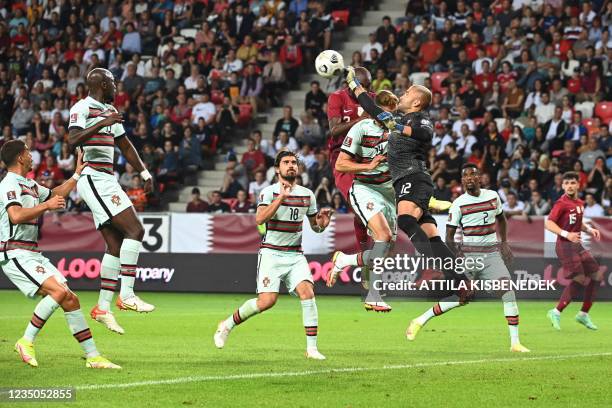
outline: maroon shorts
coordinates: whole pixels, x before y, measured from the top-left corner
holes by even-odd
[[[334,167],[333,172],[336,187],[344,198],[347,203],[349,203],[348,192],[352,185],[354,179],[354,175],[350,173],[342,173],[335,170]]]
[[[557,247],[557,254],[564,271],[564,275],[566,279],[570,279],[580,275],[589,276],[599,270],[599,265],[590,252],[583,248],[572,251],[567,248],[561,248]]]

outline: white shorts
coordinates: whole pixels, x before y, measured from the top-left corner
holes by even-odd
[[[396,224],[397,216],[395,200],[395,192],[391,184],[375,185],[369,185],[357,182],[354,182],[349,191],[349,197],[350,203],[354,211],[359,217],[364,225],[368,225],[369,220],[379,213],[382,213],[388,223],[395,242],[397,230]]]
[[[472,279],[483,280],[494,280],[511,279],[510,273],[499,252],[494,252],[490,253],[480,253],[476,254],[474,253],[466,254],[466,258],[480,258],[485,266],[482,268],[478,268],[466,269],[466,275]]]
[[[92,212],[96,228],[99,229],[106,224],[110,223],[112,217],[132,206],[130,199],[120,186],[114,175],[104,173],[93,170],[87,170],[79,179],[77,183],[77,190],[80,195]]]
[[[35,298],[44,281],[49,278],[54,277],[60,283],[65,283],[66,279],[46,257],[39,253],[33,253],[22,256],[16,257],[2,263],[1,266],[4,273],[17,287],[24,295],[30,298]]]
[[[301,253],[289,252],[285,252],[264,248],[259,251],[258,257],[257,278],[257,293],[267,293],[271,292],[275,293],[279,292],[281,282],[283,282],[289,292],[293,294],[298,284],[303,281],[308,281],[313,283],[311,271],[305,256]]]

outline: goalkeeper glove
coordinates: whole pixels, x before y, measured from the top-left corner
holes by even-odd
[[[361,86],[360,82],[359,81],[355,76],[355,72],[354,67],[350,66],[346,68],[345,69],[346,81],[350,90],[354,92],[356,88]]]
[[[383,111],[376,116],[376,119],[382,123],[383,123],[386,128],[391,131],[397,130],[397,126],[398,126],[395,121],[392,113],[385,111]]]

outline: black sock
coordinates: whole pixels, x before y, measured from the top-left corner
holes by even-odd
[[[417,219],[413,216],[404,214],[398,217],[398,227],[407,234],[412,244],[419,253],[427,257],[433,257],[434,255],[429,239],[418,223]]]
[[[444,268],[447,259],[456,259],[456,256],[450,249],[442,240],[440,236],[430,238],[430,242],[435,258],[441,258],[442,271],[447,279],[461,280],[465,279],[465,275],[457,273],[454,269],[450,269]]]

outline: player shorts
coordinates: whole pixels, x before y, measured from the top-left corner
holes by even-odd
[[[257,278],[257,293],[279,293],[281,281],[283,282],[289,292],[293,294],[298,284],[303,281],[308,281],[314,284],[310,268],[306,259],[302,253],[277,251],[272,249],[261,248],[258,255]]]
[[[419,224],[423,224],[428,223],[437,225],[436,221],[429,211],[429,201],[433,195],[434,187],[433,183],[429,174],[423,172],[419,172],[400,178],[394,183],[395,197],[398,204],[401,201],[410,201],[416,204],[423,210],[423,214],[419,220]]]
[[[393,240],[395,240],[397,230],[396,225],[397,215],[393,188],[389,185],[370,185],[358,182],[354,182],[349,191],[349,201],[355,213],[359,217],[363,224],[367,226],[370,219],[378,213],[382,213],[388,223],[393,235]]]
[[[41,254],[32,252],[32,254],[16,257],[2,262],[1,267],[6,276],[11,280],[24,295],[30,298],[35,298],[44,281],[52,276],[60,283],[65,283],[66,279],[64,277],[48,259]]]
[[[566,245],[563,247],[557,247],[556,251],[563,269],[564,277],[568,280],[580,275],[589,276],[599,270],[599,264],[593,257],[590,252],[585,249],[581,246],[577,246],[572,244]]]
[[[335,170],[335,167],[333,170],[334,179],[336,188],[337,188],[347,203],[349,201],[349,190],[353,183],[354,175],[350,173],[342,173]]]
[[[492,252],[490,253],[475,253],[465,254],[465,259],[472,258],[472,262],[466,263],[465,273],[467,277],[473,280],[494,280],[511,279],[510,273],[502,257],[500,252]]]
[[[112,175],[92,170],[81,176],[77,183],[77,190],[80,195],[92,212],[96,228],[98,229],[111,222],[112,217],[132,206],[130,199],[121,187],[114,175]]]
[[[423,172],[418,172],[401,178],[394,182],[394,186],[397,202],[404,201],[410,201],[416,204],[425,212],[428,210],[430,200],[433,195],[434,190],[434,186],[430,175]]]

